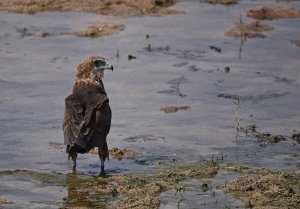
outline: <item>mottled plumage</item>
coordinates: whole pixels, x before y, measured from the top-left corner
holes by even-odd
[[[100,160],[101,160],[101,171],[100,175],[104,175],[104,162],[109,156],[106,137],[110,130],[111,122],[111,110],[109,104],[109,100],[106,93],[102,80],[104,76],[104,69],[113,69],[112,65],[103,58],[98,56],[93,56],[84,60],[77,68],[76,80],[74,85],[72,94],[65,99],[65,110],[63,127],[64,137],[64,144],[67,145],[67,153],[72,159],[74,163],[73,169],[76,169],[76,163],[77,153],[88,153],[93,147],[98,147]]]

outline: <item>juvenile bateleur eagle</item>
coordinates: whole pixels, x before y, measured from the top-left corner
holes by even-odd
[[[85,154],[95,147],[98,147],[98,152],[101,163],[101,167],[100,176],[105,175],[104,168],[104,161],[109,158],[107,142],[106,138],[110,130],[111,122],[111,110],[109,104],[109,100],[106,93],[102,79],[104,76],[104,72],[106,69],[113,70],[113,66],[105,59],[99,56],[92,56],[85,59],[83,62],[78,65],[77,70],[76,78],[72,94],[65,98],[65,109],[63,126],[64,138],[64,144],[67,145],[66,151],[73,161],[73,169],[76,170],[76,161],[78,153]]]

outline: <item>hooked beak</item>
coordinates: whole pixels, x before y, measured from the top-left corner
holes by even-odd
[[[94,63],[95,68],[96,72],[98,70],[106,70],[106,69],[114,71],[113,70],[113,65],[106,60],[95,60]]]

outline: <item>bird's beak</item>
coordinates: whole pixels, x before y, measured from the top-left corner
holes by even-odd
[[[106,66],[105,64],[105,69],[109,69],[109,70],[113,71],[113,65],[112,64],[105,60]]]
[[[102,70],[106,70],[106,69],[114,71],[113,70],[113,65],[106,60],[98,60],[94,61],[95,68],[94,69],[95,71]]]

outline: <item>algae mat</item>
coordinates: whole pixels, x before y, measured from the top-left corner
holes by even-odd
[[[192,188],[186,183],[192,179],[204,180],[207,182],[215,178],[217,174],[225,171],[229,171],[232,177],[232,181],[227,181],[227,177],[222,179],[214,188],[206,183],[203,183],[197,188],[204,193],[218,189],[222,189],[225,193],[241,200],[245,208],[298,208],[300,205],[300,173],[285,172],[277,170],[273,171],[265,169],[253,168],[228,164],[223,164],[216,161],[206,161],[201,163],[177,164],[169,165],[154,175],[149,176],[145,175],[114,175],[104,178],[78,175],[77,173],[70,173],[66,175],[55,173],[44,173],[27,170],[4,170],[0,172],[0,178],[11,176],[34,183],[36,187],[59,186],[67,188],[67,196],[63,198],[59,208],[145,208],[151,208],[155,209],[168,204],[162,197],[162,193],[169,191],[175,191],[174,197],[178,192],[183,197]],[[13,204],[14,203],[1,198],[1,206]],[[178,206],[185,203],[186,199],[182,198],[178,200]],[[223,207],[230,207],[229,204]]]

